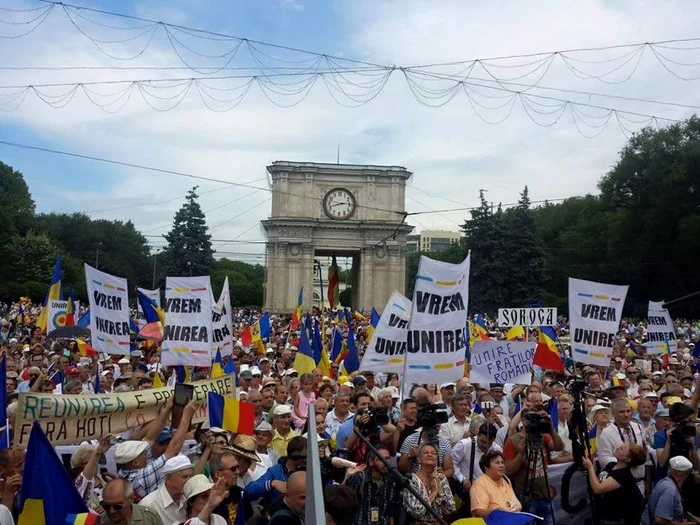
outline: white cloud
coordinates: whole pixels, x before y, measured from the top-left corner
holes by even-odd
[[[555,126],[541,129],[517,105],[505,123],[491,126],[478,119],[462,94],[443,108],[427,108],[417,104],[398,71],[378,98],[362,108],[346,109],[334,103],[320,83],[306,100],[292,109],[281,109],[268,102],[255,87],[239,107],[223,115],[206,110],[194,91],[175,111],[157,113],[135,96],[121,113],[109,116],[79,96],[64,109],[54,110],[30,98],[17,112],[0,114],[0,123],[24,126],[56,148],[166,168],[240,183],[259,180],[253,184],[266,186],[265,167],[274,160],[334,161],[339,143],[341,162],[402,165],[415,173],[409,184],[408,210],[445,209],[477,204],[479,188],[488,189],[487,200],[506,203],[516,201],[523,186],[528,184],[533,201],[596,192],[596,182],[614,162],[626,138],[613,123],[597,140],[581,138],[568,114]],[[385,2],[368,0],[339,3],[338,10],[349,30],[345,48],[327,51],[376,62],[406,65],[629,42],[693,36],[700,7],[667,3],[662,11],[654,4],[590,2],[578,3],[497,4],[454,1],[434,2],[413,1]],[[58,177],[52,185],[33,188],[41,210],[104,209],[183,196],[197,182],[190,179],[97,164],[85,164],[105,181],[102,192],[65,191]],[[68,24],[63,14],[55,13],[33,36],[0,44],[0,51],[17,65],[125,65],[106,58]],[[630,82],[617,85],[575,79],[563,65],[553,66],[541,84],[565,88],[697,104],[698,94],[691,83],[678,81],[647,56]],[[202,209],[220,208],[209,213],[208,222],[213,225],[229,220],[213,231],[214,238],[262,239],[257,222],[269,214],[268,192],[260,191],[246,198],[252,190],[201,181]],[[0,72],[0,85],[175,76],[192,76],[192,72]],[[155,206],[144,205],[94,215],[98,217],[134,220],[136,226],[154,234],[165,232],[183,199]],[[688,116],[688,110],[593,97],[591,103],[678,118]],[[162,34],[142,57],[126,65],[180,65]],[[462,211],[420,215],[410,221],[420,227],[455,229],[468,213]],[[187,10],[180,4],[164,14],[152,8],[149,18],[164,19],[175,11],[178,23],[187,19]],[[229,245],[223,249],[236,253],[261,253],[261,245]],[[280,4],[293,10],[304,7],[292,0]],[[256,208],[237,219],[233,217],[257,204]],[[561,99],[576,96],[552,93]]]
[[[303,11],[306,7],[295,0],[280,0],[280,8],[296,11]]]

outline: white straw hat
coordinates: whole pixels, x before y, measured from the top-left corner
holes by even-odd
[[[188,500],[200,494],[210,490],[214,485],[204,474],[199,474],[190,478],[184,485],[183,492],[187,500]]]

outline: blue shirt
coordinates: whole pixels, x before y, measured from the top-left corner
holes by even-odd
[[[345,448],[344,445],[349,435],[353,433],[354,423],[354,414],[351,417],[341,424],[336,435],[336,448]]]
[[[681,495],[674,481],[670,478],[666,477],[659,482],[653,490],[648,503],[642,516],[642,525],[649,525],[654,522],[653,518],[658,517],[671,521],[680,521],[683,517],[683,509]]]

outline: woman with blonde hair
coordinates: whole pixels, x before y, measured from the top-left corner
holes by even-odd
[[[438,471],[438,449],[431,443],[424,443],[418,450],[417,455],[419,463],[419,470],[410,476],[409,483],[422,497],[430,503],[433,510],[442,517],[453,513],[456,509],[455,502],[446,477]],[[403,502],[408,515],[407,524],[412,525],[432,525],[436,522],[417,498],[406,489],[403,490]]]

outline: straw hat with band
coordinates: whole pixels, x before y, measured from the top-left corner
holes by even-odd
[[[185,484],[183,490],[186,499],[190,500],[198,495],[211,490],[214,485],[204,474],[199,474],[191,477]]]
[[[229,451],[238,456],[240,456],[255,462],[262,462],[256,452],[257,444],[255,438],[244,434],[238,434],[230,445],[223,449]]]

